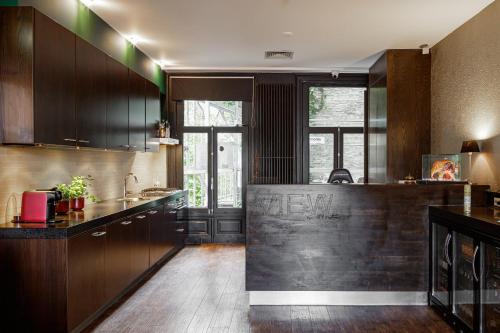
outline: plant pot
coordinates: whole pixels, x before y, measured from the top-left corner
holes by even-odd
[[[61,200],[57,203],[56,208],[56,214],[60,215],[64,215],[68,213],[69,209],[70,209],[69,200]]]
[[[74,211],[82,211],[85,205],[85,198],[81,197],[79,198],[74,198],[70,199],[70,208]]]

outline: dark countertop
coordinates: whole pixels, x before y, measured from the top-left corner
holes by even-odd
[[[471,229],[477,232],[500,238],[500,209],[495,209],[492,207],[472,207],[470,213],[465,213],[463,205],[459,205],[455,206],[429,206],[429,214],[431,218],[435,217],[447,220],[454,225],[462,225],[468,229]]]
[[[103,225],[115,220],[121,219],[131,215],[145,211],[165,202],[170,197],[183,193],[183,191],[176,191],[161,197],[152,197],[147,200],[143,200],[134,202],[120,202],[115,199],[107,200],[98,203],[87,205],[83,211],[79,212],[71,212],[67,215],[56,217],[56,223],[15,223],[9,222],[0,224],[0,239],[9,239],[44,238],[50,239],[70,237],[74,235]]]

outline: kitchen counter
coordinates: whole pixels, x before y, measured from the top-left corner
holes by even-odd
[[[183,192],[179,190],[160,197],[151,197],[146,200],[137,201],[133,202],[117,201],[117,199],[106,200],[98,203],[87,205],[82,212],[71,212],[66,215],[56,217],[56,223],[15,223],[9,222],[0,224],[0,239],[15,239],[32,238],[49,239],[70,237],[81,232],[95,228],[115,220],[123,218],[148,209],[162,203],[169,198]]]
[[[480,233],[495,237],[500,239],[500,209],[495,209],[492,207],[472,207],[470,213],[466,213],[462,204],[457,206],[433,206],[429,207],[429,214],[433,217],[448,220],[456,227],[460,227],[461,226],[474,231]]]
[[[416,185],[384,184],[349,184],[333,185],[247,185],[246,287],[249,292],[251,305],[416,305],[427,304],[428,270],[429,205],[456,205],[463,204],[464,185],[450,184]],[[485,191],[490,187],[474,185],[472,196],[473,206],[485,205]]]

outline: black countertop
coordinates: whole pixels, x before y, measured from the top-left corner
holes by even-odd
[[[477,232],[500,238],[500,209],[495,209],[492,207],[472,207],[470,213],[466,213],[462,205],[456,206],[429,206],[429,214],[431,218],[435,217],[447,220],[456,225],[461,225],[469,229],[473,229]]]
[[[101,226],[110,222],[116,220],[138,213],[145,211],[165,202],[169,198],[183,193],[183,191],[175,191],[161,197],[152,197],[145,200],[132,202],[118,201],[116,199],[108,200],[86,206],[84,210],[80,212],[71,212],[67,215],[59,216],[56,219],[56,223],[17,223],[9,222],[0,223],[0,239],[16,239],[37,238],[46,239],[71,237],[76,234]]]

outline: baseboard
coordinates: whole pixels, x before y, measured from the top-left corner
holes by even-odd
[[[357,305],[361,306],[380,305],[428,305],[428,295],[426,291],[408,292],[404,291],[249,291],[249,301],[250,305],[347,305]]]

